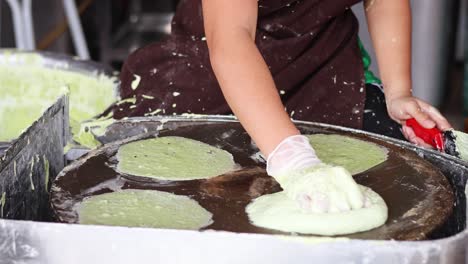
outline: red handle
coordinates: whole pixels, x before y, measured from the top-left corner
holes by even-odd
[[[444,151],[444,144],[443,135],[441,131],[439,129],[435,128],[429,129],[425,128],[421,125],[413,118],[406,120],[406,126],[411,127],[417,136],[422,139],[427,143],[434,147],[438,150],[440,151]]]

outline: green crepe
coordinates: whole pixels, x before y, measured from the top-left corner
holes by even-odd
[[[387,159],[388,150],[385,148],[372,143],[350,137],[330,134],[314,134],[308,136],[312,145],[315,150],[318,157],[325,163],[344,167],[352,174],[356,174],[367,170],[383,162]]]
[[[4,124],[0,130],[0,141],[9,141],[16,138],[39,117],[49,107],[62,95],[66,93],[70,93],[70,123],[74,133],[78,132],[80,127],[79,123],[83,121],[91,118],[101,113],[111,104],[116,100],[114,80],[105,76],[99,76],[87,75],[55,69],[48,69],[43,67],[41,57],[32,55],[9,55],[20,60],[27,60],[29,64],[20,66],[0,64],[0,123]]]
[[[226,151],[195,140],[179,137],[162,137],[132,142],[124,145],[119,148],[117,155],[118,162],[117,169],[119,172],[131,175],[148,177],[163,180],[189,180],[210,178],[221,175],[234,169],[235,165],[232,155]]]
[[[195,201],[186,196],[165,192],[149,190],[133,190],[132,189],[92,196],[86,199],[78,206],[79,224],[85,224],[136,227],[183,229],[197,230],[212,224],[212,214],[202,207]]]

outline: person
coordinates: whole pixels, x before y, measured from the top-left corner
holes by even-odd
[[[172,34],[165,40],[139,49],[128,57],[121,71],[121,95],[125,100],[113,107],[114,117],[142,116],[190,113],[209,114],[235,114],[267,160],[267,172],[274,176],[314,166],[321,163],[309,142],[294,125],[292,119],[320,122],[364,130],[410,141],[416,144],[427,146],[404,122],[413,117],[427,128],[437,127],[442,130],[450,129],[450,124],[433,106],[413,96],[411,90],[411,19],[409,0],[368,0],[364,3],[370,32],[381,76],[381,83],[368,69],[370,61],[358,38],[358,23],[350,8],[360,0],[181,0],[172,23]],[[298,196],[302,202],[311,203],[304,206],[324,212],[331,211],[334,203],[327,191],[308,182],[307,190]],[[349,194],[342,190],[340,210],[363,207],[364,202],[349,206]],[[360,190],[354,187],[356,196]],[[346,189],[337,186],[337,191]]]

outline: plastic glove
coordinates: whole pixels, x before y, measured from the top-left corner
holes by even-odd
[[[272,176],[275,176],[293,171],[302,170],[313,166],[322,163],[320,159],[316,155],[314,150],[310,144],[309,139],[302,135],[294,135],[283,140],[268,157],[267,162],[267,173]]]
[[[347,170],[342,167],[326,165],[319,160],[309,142],[308,138],[300,135],[296,135],[287,138],[281,142],[273,152],[269,156],[267,162],[267,173],[276,179],[290,198],[296,200],[303,211],[318,213],[347,211],[353,209],[358,209],[364,207],[364,197],[359,187]]]

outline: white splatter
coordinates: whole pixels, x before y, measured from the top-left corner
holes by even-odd
[[[151,112],[145,114],[145,116],[155,115],[163,111],[160,109],[156,109],[155,111]]]
[[[134,78],[136,78],[132,81],[131,86],[132,89],[135,90],[137,89],[140,83],[141,79],[142,78],[138,75],[134,74]]]

